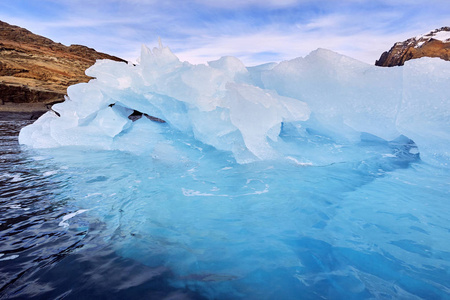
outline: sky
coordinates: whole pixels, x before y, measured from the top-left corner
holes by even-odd
[[[236,56],[248,66],[269,62],[278,62],[304,56],[318,48],[325,48],[371,64],[385,51],[389,50],[393,44],[444,26],[450,26],[450,0],[444,0],[270,0],[123,0],[0,0],[0,20],[21,27],[66,45],[79,44],[135,62],[139,56],[142,43],[151,48],[158,46],[158,38],[176,54],[181,60],[196,64],[218,59],[223,56]]]

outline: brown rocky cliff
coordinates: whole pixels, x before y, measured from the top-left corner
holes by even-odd
[[[4,106],[22,103],[51,103],[63,101],[68,86],[82,82],[87,82],[91,78],[85,75],[85,70],[95,63],[96,59],[108,59],[127,62],[117,57],[95,51],[94,49],[79,45],[66,46],[41,36],[34,34],[23,28],[0,21],[0,103]]]
[[[450,60],[450,27],[442,27],[422,36],[411,38],[403,42],[396,43],[389,51],[385,52],[381,55],[380,59],[375,62],[375,65],[388,67],[395,66],[402,66],[407,60],[424,57],[438,57],[445,60]]]

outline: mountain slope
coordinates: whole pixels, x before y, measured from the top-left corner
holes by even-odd
[[[408,60],[423,57],[438,57],[445,60],[450,60],[450,27],[443,27],[421,36],[411,38],[403,42],[396,43],[389,51],[385,52],[381,55],[380,59],[376,61],[375,65],[388,67],[395,66],[401,66]]]
[[[86,82],[91,78],[84,74],[85,70],[95,63],[96,59],[109,59],[119,61],[125,61],[117,57],[95,51],[94,49],[79,45],[66,46],[35,34],[23,28],[0,21],[0,103],[4,106],[17,106],[21,103],[51,103],[63,100],[68,86],[82,82]]]

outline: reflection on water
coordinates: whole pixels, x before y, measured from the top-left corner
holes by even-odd
[[[227,299],[234,298],[257,299],[385,299],[444,299],[450,297],[450,279],[449,172],[423,164],[407,149],[411,146],[365,141],[357,149],[369,154],[363,159],[317,167],[300,165],[290,161],[282,163],[266,162],[243,165],[234,164],[226,154],[196,145],[174,141],[172,145],[183,159],[162,159],[148,155],[137,156],[117,151],[89,151],[75,148],[40,150],[21,149],[17,143],[17,130],[26,123],[2,122],[0,169],[1,173],[0,226],[0,295],[5,298],[124,299],[128,298],[181,299]]]

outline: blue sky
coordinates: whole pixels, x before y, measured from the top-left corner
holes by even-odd
[[[317,48],[326,48],[371,64],[395,43],[443,26],[450,26],[450,0],[429,0],[425,1],[407,0],[256,0],[171,0],[165,1],[145,0],[6,0],[0,2],[0,20],[26,28],[31,31],[67,45],[80,44],[133,61],[139,56],[141,43],[150,47],[157,46],[158,36],[180,59],[195,63],[202,63],[228,55],[237,56],[247,65],[284,60],[306,55]]]

